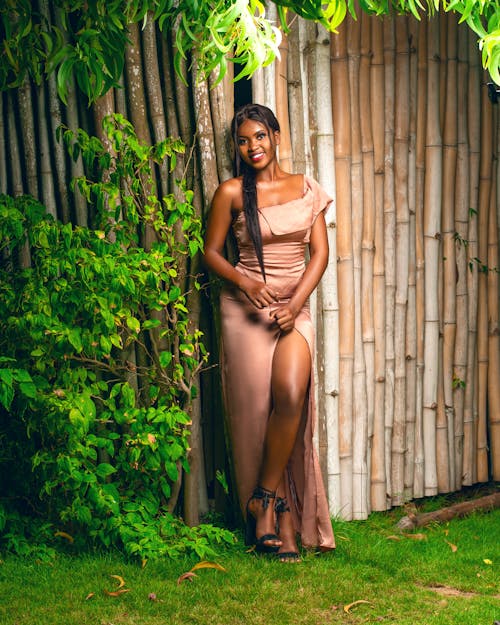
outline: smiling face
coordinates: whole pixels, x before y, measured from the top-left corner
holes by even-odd
[[[238,151],[242,161],[254,169],[262,170],[275,160],[276,154],[276,147],[279,143],[279,131],[269,131],[266,125],[258,121],[250,119],[246,119],[238,128],[236,138]]]

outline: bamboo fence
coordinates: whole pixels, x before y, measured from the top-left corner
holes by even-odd
[[[500,479],[500,411],[499,260],[500,184],[498,109],[488,98],[474,35],[452,15],[439,14],[429,21],[403,17],[381,19],[363,14],[357,21],[347,18],[335,35],[295,17],[281,46],[281,60],[259,71],[252,79],[253,100],[274,108],[282,126],[280,157],[285,169],[314,175],[335,200],[327,215],[331,260],[312,307],[317,327],[316,392],[318,409],[316,440],[332,513],[348,519],[365,519],[372,510],[384,510],[414,498],[457,490],[466,485]],[[187,88],[172,71],[172,43],[148,22],[144,30],[132,27],[121,89],[115,87],[89,110],[80,103],[75,88],[69,90],[67,107],[57,100],[53,78],[39,89],[26,82],[17,90],[0,95],[0,192],[37,195],[61,221],[91,225],[93,215],[81,196],[68,194],[68,180],[84,171],[81,161],[70,162],[54,138],[59,123],[99,133],[103,116],[117,110],[132,120],[141,139],[156,142],[170,135],[181,136],[188,146],[186,159],[180,159],[175,172],[156,172],[163,193],[172,188],[172,180],[186,169],[199,212],[205,218],[216,185],[231,175],[228,126],[238,85],[227,78],[211,90],[214,80],[200,81],[189,71]],[[216,470],[227,466],[216,368],[201,377],[202,392],[193,414],[192,473],[185,481],[185,519],[194,524],[208,508],[206,484],[212,497],[217,498]],[[190,299],[193,321],[200,321],[217,364],[216,315],[206,301]],[[48,3],[41,3],[50,20]],[[188,158],[195,139],[194,158]]]

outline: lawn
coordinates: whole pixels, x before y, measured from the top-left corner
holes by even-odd
[[[467,518],[419,529],[408,535],[401,535],[394,526],[404,511],[373,514],[364,522],[333,522],[338,545],[335,553],[319,555],[308,553],[300,564],[283,564],[272,559],[245,552],[242,543],[220,553],[214,561],[225,569],[202,568],[183,581],[177,579],[196,565],[196,560],[148,562],[145,567],[125,561],[120,554],[62,554],[50,563],[40,563],[6,555],[0,565],[0,624],[6,625],[308,625],[393,623],[399,625],[491,625],[500,618],[500,510],[473,514]]]

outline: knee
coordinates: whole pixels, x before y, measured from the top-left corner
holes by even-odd
[[[300,414],[303,408],[307,392],[307,386],[294,385],[293,387],[277,389],[274,394],[274,412],[280,415],[294,417]]]

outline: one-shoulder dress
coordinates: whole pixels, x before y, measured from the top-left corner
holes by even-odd
[[[289,300],[302,277],[305,267],[305,254],[314,220],[321,211],[325,210],[332,200],[314,179],[304,175],[304,191],[302,197],[277,205],[260,208],[258,212],[263,244],[263,255],[267,284],[279,294],[279,301],[264,309],[257,309],[237,287],[226,286],[221,293],[221,355],[223,388],[228,426],[232,447],[236,484],[242,512],[258,480],[268,419],[272,410],[271,374],[274,351],[281,331],[270,313]],[[335,544],[327,500],[318,460],[313,444],[313,433],[316,416],[314,411],[313,370],[300,428],[293,451],[285,472],[285,493],[291,509],[294,526],[304,547],[317,547],[323,550],[333,549]],[[232,226],[239,249],[239,259],[235,269],[250,277],[263,280],[252,242],[248,233],[243,210],[234,219]],[[314,330],[307,301],[295,319],[295,327],[307,341],[314,364]]]

